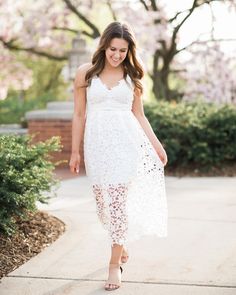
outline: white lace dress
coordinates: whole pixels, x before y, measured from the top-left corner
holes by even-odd
[[[138,239],[144,235],[156,235],[160,237],[167,237],[167,225],[168,215],[166,195],[165,190],[164,167],[160,159],[138,121],[131,110],[133,97],[134,84],[128,75],[126,79],[120,80],[118,84],[110,89],[104,84],[98,76],[94,76],[87,90],[86,122],[84,136],[84,157],[86,172],[90,180],[96,202],[96,206],[98,217],[105,229],[108,230],[108,236],[112,245],[117,244],[123,245]]]

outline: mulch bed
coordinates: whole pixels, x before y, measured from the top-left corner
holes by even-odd
[[[0,278],[6,275],[14,270],[34,256],[41,252],[44,248],[48,246],[56,240],[65,230],[65,225],[62,221],[55,217],[51,216],[47,213],[42,211],[38,211],[35,213],[29,213],[29,219],[22,221],[17,221],[18,230],[13,236],[7,237],[1,233],[0,234]]]
[[[173,168],[168,166],[168,163],[165,169],[165,174],[166,176],[185,177],[213,177],[217,176],[222,177],[231,177],[236,176],[236,163],[231,163],[233,164],[224,165],[217,167],[212,167],[209,169],[204,168],[200,169],[196,166],[192,165],[192,168],[191,166],[183,167],[175,167]]]

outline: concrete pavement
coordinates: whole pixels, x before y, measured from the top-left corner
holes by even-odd
[[[138,242],[131,243],[129,248],[130,260],[124,267],[122,278],[122,287],[113,292],[124,295],[153,295],[157,294],[164,295],[196,295],[232,295],[236,293],[236,178],[211,177],[207,178],[187,178],[166,177],[166,185],[169,213],[168,238],[144,237]],[[46,210],[66,223],[67,230],[58,240],[39,254],[1,280],[0,289],[0,295],[65,295],[89,295],[108,294],[102,289],[107,276],[107,269],[110,252],[107,234],[102,228],[97,218],[96,213],[95,203],[89,188],[88,179],[84,176],[63,181],[58,192],[58,197],[51,200],[50,205],[39,205],[40,209]]]

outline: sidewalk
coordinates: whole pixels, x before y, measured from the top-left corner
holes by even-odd
[[[231,295],[236,294],[236,216],[235,212],[236,204],[236,178],[184,178],[166,177],[166,186],[168,201],[169,217],[168,238],[144,237],[137,243],[132,243],[129,248],[130,260],[124,267],[122,287],[115,292],[115,294],[129,295],[197,295]],[[0,289],[0,295],[91,295],[108,294],[103,289],[104,282],[107,278],[107,269],[110,253],[110,248],[106,233],[102,228],[96,216],[95,204],[85,175],[64,180],[58,192],[58,197],[51,200],[50,205],[44,206],[40,205],[40,209],[46,210],[66,223],[67,227],[66,233],[42,252],[1,280]]]

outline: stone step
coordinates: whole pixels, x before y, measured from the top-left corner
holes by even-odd
[[[19,124],[1,124],[0,127],[0,134],[26,134],[28,129],[26,128],[21,128],[23,127]]]
[[[71,120],[73,115],[73,109],[69,110],[57,110],[53,109],[55,110],[38,110],[27,112],[25,115],[26,120],[52,120],[56,119],[67,120]]]

